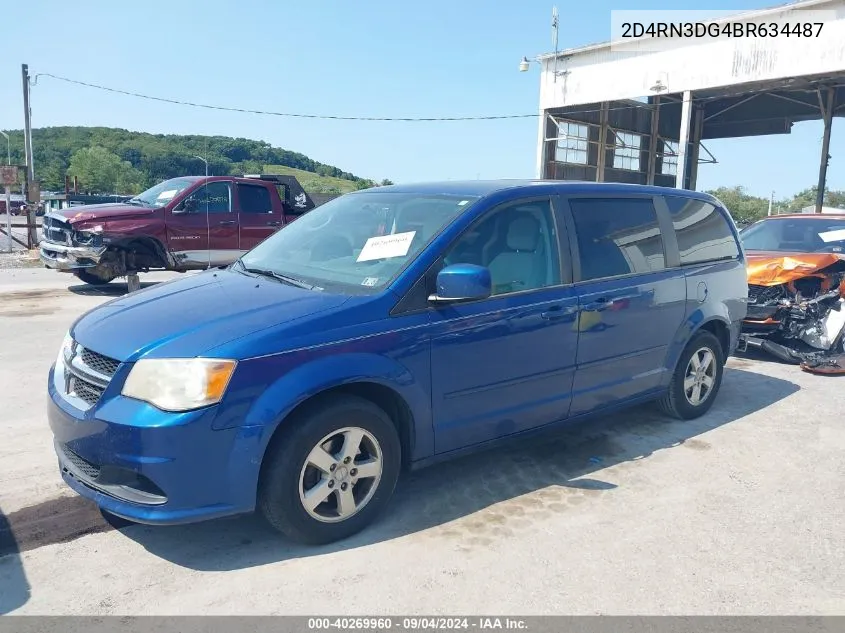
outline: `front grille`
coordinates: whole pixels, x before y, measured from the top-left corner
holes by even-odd
[[[748,289],[749,303],[765,303],[775,301],[785,297],[785,292],[783,286],[764,286],[752,284],[749,284]]]
[[[66,393],[75,396],[87,404],[91,408],[99,401],[110,381],[120,365],[119,361],[93,351],[76,344],[70,358],[66,364],[67,372]]]
[[[72,382],[71,388],[72,392],[90,406],[94,406],[98,402],[105,389],[84,380],[74,376]]]
[[[44,240],[65,245],[68,243],[68,235],[70,235],[72,230],[69,223],[49,216],[44,216],[42,223],[42,229]]]
[[[119,365],[119,361],[115,360],[91,350],[82,348],[80,353],[80,357],[83,364],[93,370],[110,378],[114,375]]]
[[[98,478],[100,474],[100,467],[86,460],[71,450],[66,445],[62,445],[61,449],[67,459],[81,472],[86,476],[94,480]]]

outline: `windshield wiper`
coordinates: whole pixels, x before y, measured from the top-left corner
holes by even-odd
[[[248,267],[238,260],[241,266],[245,272],[256,274],[267,277],[273,278],[293,286],[303,288],[303,289],[314,290],[316,287],[296,278],[292,277],[267,269],[254,268]]]

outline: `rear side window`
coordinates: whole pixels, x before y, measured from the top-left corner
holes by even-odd
[[[732,231],[724,215],[713,205],[704,201],[674,196],[665,196],[677,237],[681,265],[686,265],[738,258],[739,250]]]
[[[656,211],[651,199],[637,198],[618,198],[604,199],[569,199],[577,236],[582,280],[596,279],[659,271],[665,269],[665,260],[663,242],[658,223]]]
[[[269,190],[263,186],[255,185],[237,184],[240,207],[241,213],[272,213],[272,203]]]

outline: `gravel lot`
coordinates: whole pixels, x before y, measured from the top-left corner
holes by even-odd
[[[91,505],[71,493],[59,478],[45,416],[46,374],[66,329],[79,314],[124,291],[126,284],[112,283],[106,291],[85,289],[72,278],[42,269],[0,269],[0,381],[7,386],[0,446],[0,613],[33,614],[736,614],[841,614],[845,609],[845,422],[845,378],[811,376],[796,368],[758,359],[731,359],[717,404],[705,418],[686,423],[668,420],[647,407],[416,473],[403,481],[384,519],[352,540],[326,547],[306,548],[287,543],[253,517],[233,518],[188,527],[110,529]],[[151,283],[173,275],[146,275],[141,281]]]

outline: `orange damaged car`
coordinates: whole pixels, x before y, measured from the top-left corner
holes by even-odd
[[[799,214],[770,216],[742,229],[740,236],[747,258],[747,269],[749,288],[747,317],[743,324],[739,351],[751,348],[760,349],[784,361],[801,365],[805,368],[838,367],[838,359],[845,354],[845,233],[845,209],[842,214]]]

